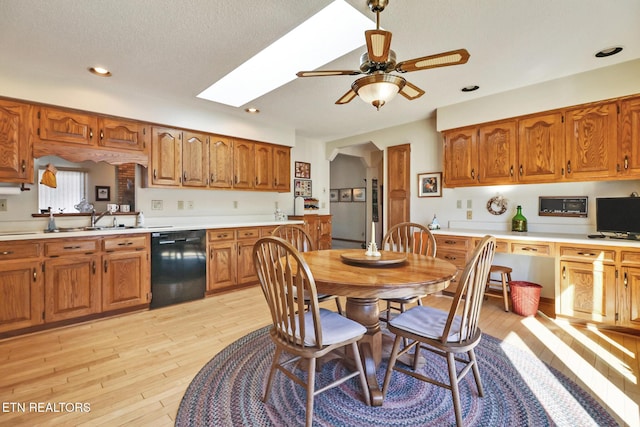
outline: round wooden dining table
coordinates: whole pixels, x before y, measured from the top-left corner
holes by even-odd
[[[361,355],[371,395],[372,406],[382,406],[382,393],[376,377],[376,369],[382,358],[382,336],[379,320],[379,308],[378,303],[380,298],[393,298],[432,294],[440,291],[447,287],[456,274],[456,267],[451,263],[434,257],[415,254],[380,251],[381,257],[367,257],[363,249],[329,249],[301,253],[312,272],[318,293],[332,294],[347,297],[346,312],[347,317],[360,323],[367,328],[367,333],[360,342]]]

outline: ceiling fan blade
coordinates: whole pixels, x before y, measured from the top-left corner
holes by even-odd
[[[470,55],[466,49],[461,49],[457,50],[451,51],[409,60],[398,63],[395,70],[402,73],[446,66],[462,64],[466,63],[469,59]]]
[[[373,62],[382,63],[387,61],[389,54],[392,35],[392,32],[376,29],[378,30],[369,30],[365,31],[365,35],[369,60]]]
[[[418,98],[422,96],[425,92],[425,91],[421,89],[407,81],[403,87],[399,92],[400,94],[409,100],[413,100]]]
[[[323,76],[346,75],[358,75],[362,73],[358,70],[318,70],[314,71],[301,71],[296,74],[299,77],[311,77]]]
[[[335,104],[341,105],[349,102],[357,96],[357,93],[352,89],[351,89],[335,102]]]

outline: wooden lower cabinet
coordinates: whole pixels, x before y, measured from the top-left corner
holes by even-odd
[[[304,215],[289,216],[289,220],[300,220],[304,221],[303,227],[310,237],[314,246],[314,249],[319,250],[331,249],[332,245],[332,215],[318,214],[308,214]]]
[[[640,251],[621,250],[621,273],[618,278],[619,282],[619,323],[623,326],[636,329],[640,329]]]
[[[150,300],[150,286],[149,235],[132,236],[107,238],[103,240],[103,247],[106,253],[102,257],[102,311],[108,311],[148,304]]]
[[[473,250],[472,245],[472,238],[470,237],[436,234],[436,257],[450,262],[456,266],[457,270],[456,277],[452,280],[450,284],[442,293],[452,295],[456,293],[458,283],[457,280],[464,269],[466,265],[468,258]]]
[[[71,255],[45,260],[45,322],[53,322],[98,313],[101,308],[100,300],[101,296],[101,277],[99,273],[100,256],[96,254],[87,255]]]
[[[42,324],[44,320],[42,315],[43,309],[43,278],[40,261],[27,261],[16,260],[12,261],[0,261],[0,294],[2,298],[0,302],[0,332],[24,328]]]

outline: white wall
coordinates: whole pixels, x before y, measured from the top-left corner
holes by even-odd
[[[330,207],[332,216],[332,237],[341,239],[358,240],[364,242],[367,238],[366,233],[370,233],[369,228],[366,227],[367,221],[367,203],[359,202],[332,202]],[[366,165],[362,158],[349,155],[340,154],[335,157],[331,163],[331,167],[330,184],[332,189],[366,187]]]

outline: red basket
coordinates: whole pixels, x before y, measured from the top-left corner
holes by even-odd
[[[535,283],[523,281],[511,281],[509,283],[512,302],[512,306],[513,312],[522,316],[535,316],[538,310],[539,303],[542,286]]]

